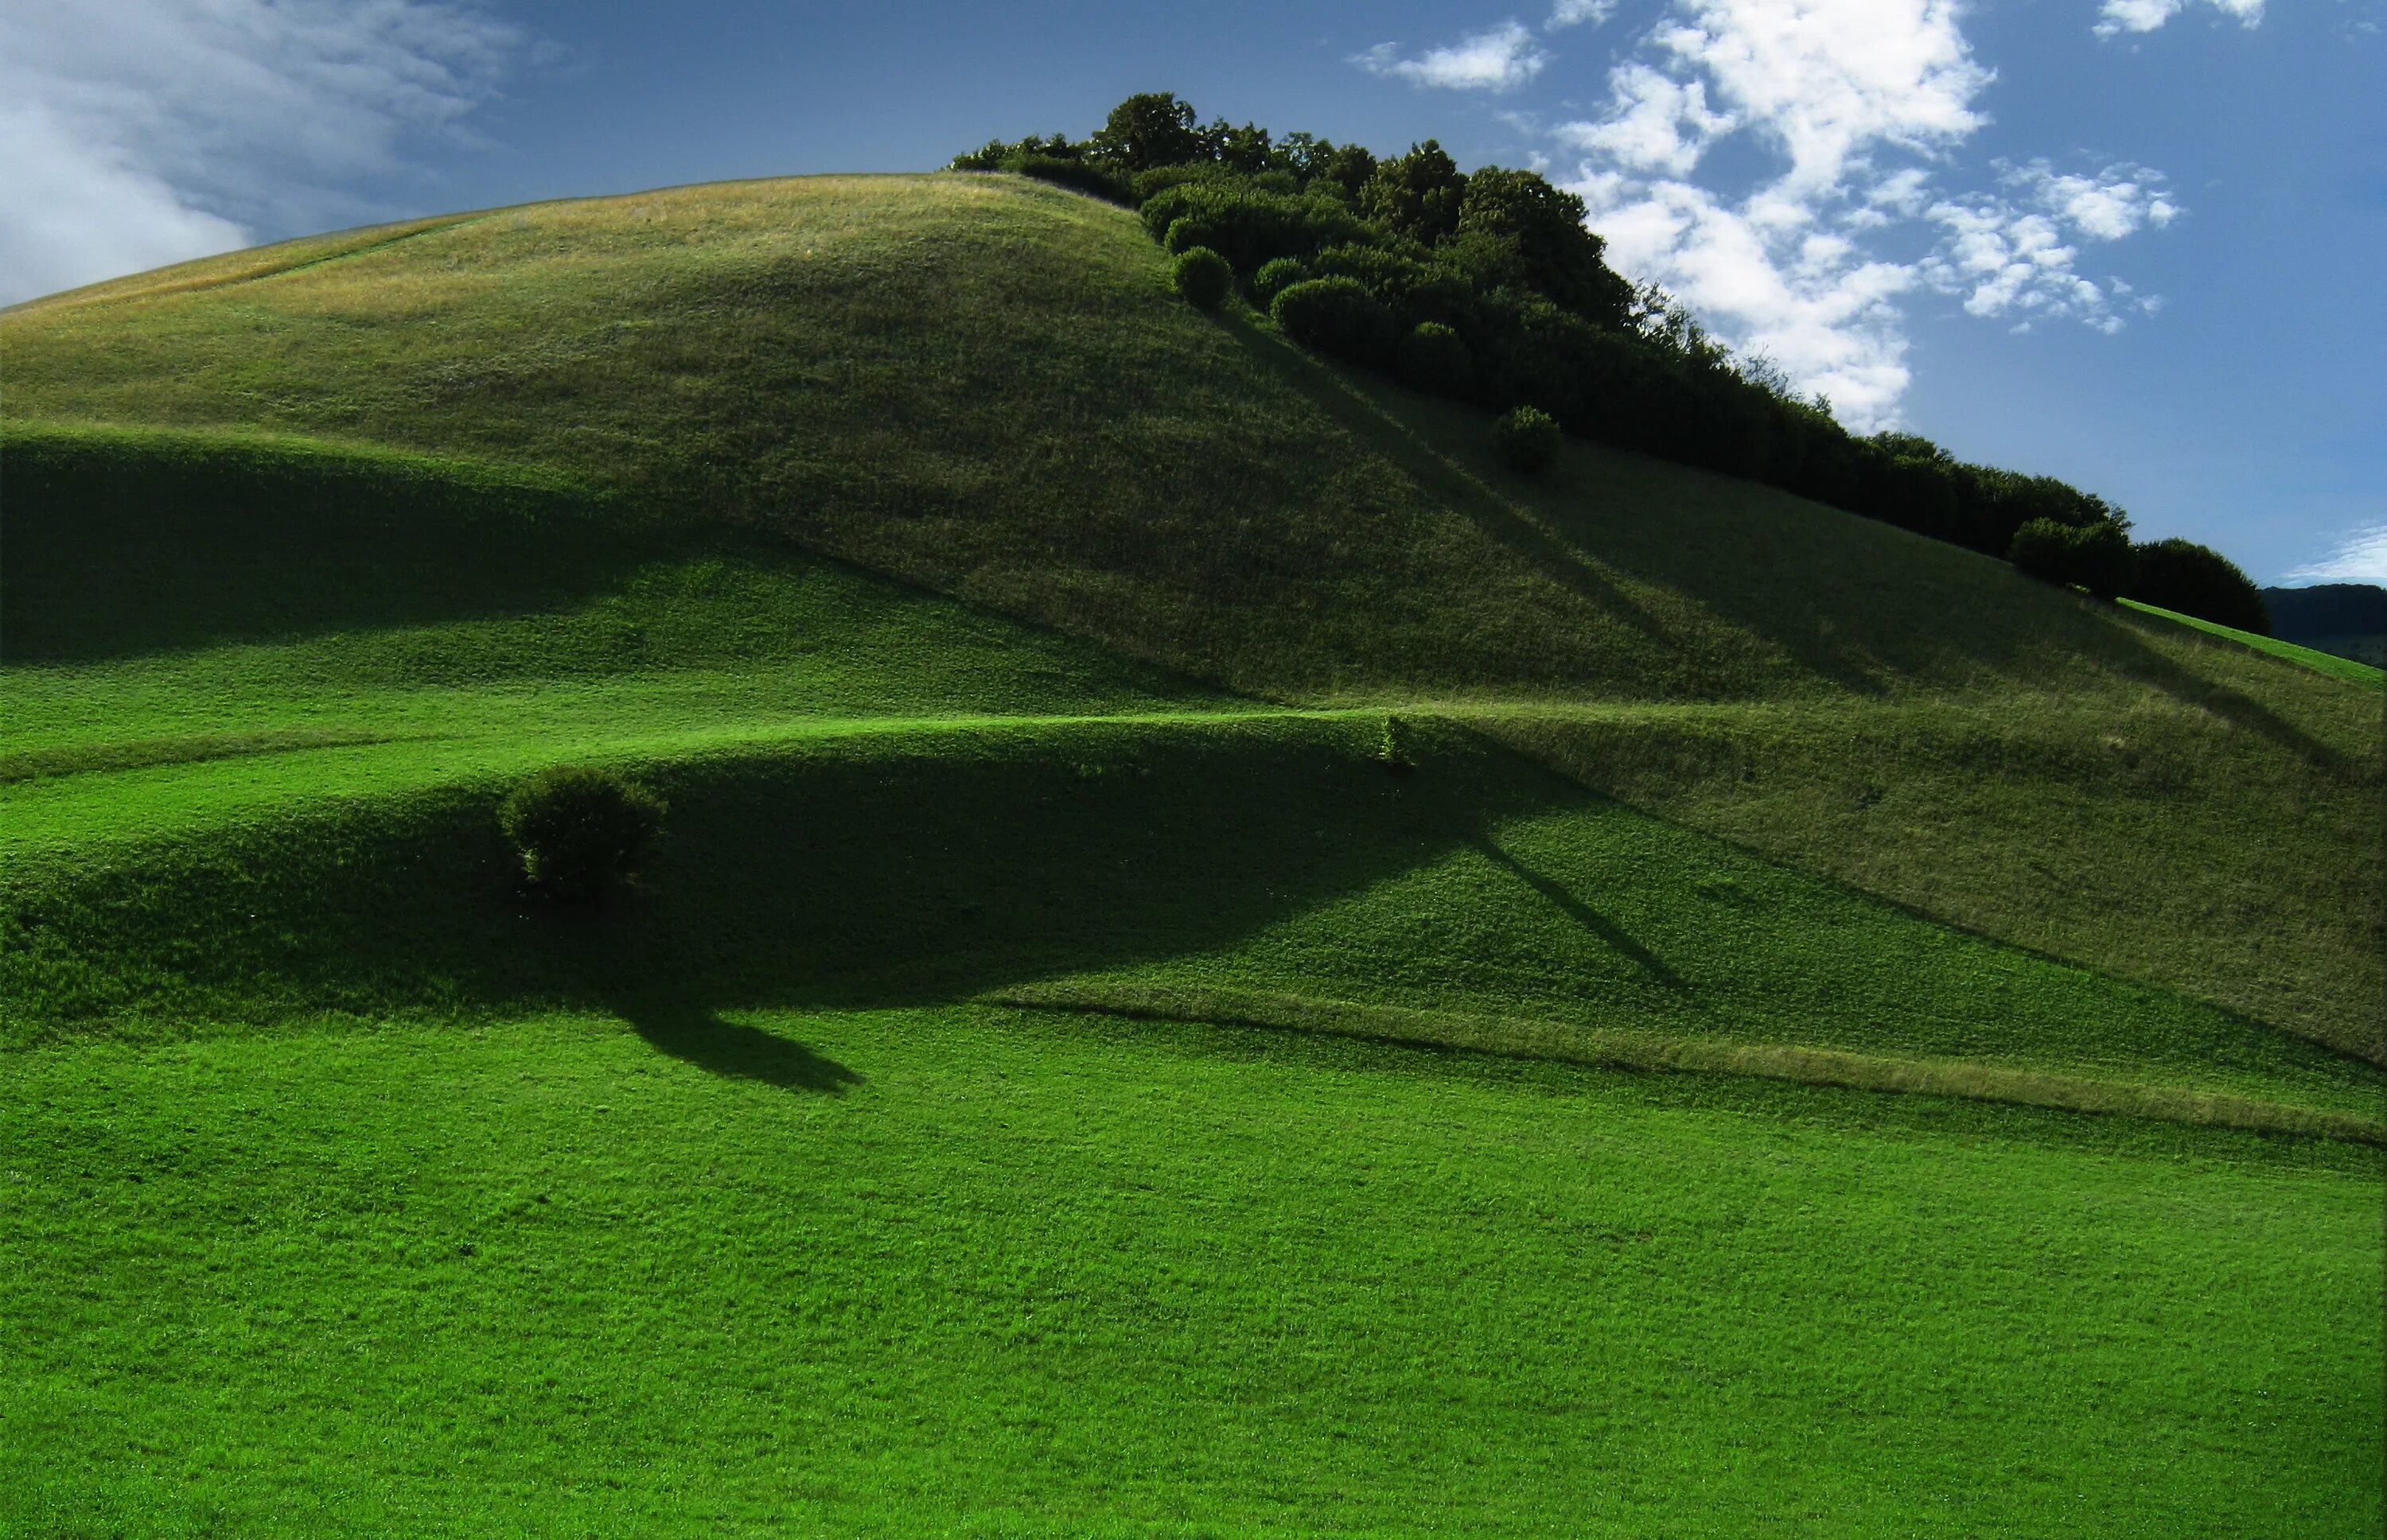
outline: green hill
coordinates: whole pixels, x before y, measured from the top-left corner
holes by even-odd
[[[0,1217],[0,1321],[32,1346],[4,1374],[28,1416],[0,1460],[0,1528],[262,1532],[543,1533],[537,1494],[570,1488],[583,1528],[825,1524],[840,1533],[1538,1533],[1561,1513],[1589,1533],[1746,1534],[1757,1511],[1838,1513],[1783,1533],[1908,1534],[1942,1502],[1981,1531],[2350,1533],[2379,1516],[2355,1430],[2381,1426],[2377,1146],[2387,1142],[2378,690],[2184,624],[2032,583],[1994,561],[1745,483],[1577,443],[1542,480],[1500,469],[1480,414],[1318,361],[1250,314],[1193,310],[1130,213],[1017,177],[767,181],[537,206],[297,242],[101,285],[0,313],[0,1167],[41,1199]],[[668,836],[638,890],[591,912],[524,894],[494,809],[526,771],[589,761],[634,770],[670,800]],[[160,1331],[170,1384],[107,1379]],[[171,1433],[195,1397],[206,1448]]]

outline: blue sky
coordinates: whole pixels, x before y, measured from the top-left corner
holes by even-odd
[[[2387,580],[2387,394],[2376,359],[2387,313],[2387,0],[1535,0],[1534,4],[920,5],[443,3],[423,0],[86,0],[0,17],[0,301],[254,242],[402,215],[746,175],[927,169],[991,137],[1087,130],[1130,91],[1173,89],[1208,114],[1395,149],[1435,136],[1464,163],[1531,164],[1584,194],[1621,270],[1667,284],[1731,344],[1772,359],[1859,428],[1898,423],[1976,460],[2060,475],[2130,509],[2143,536],[2183,534],[2219,546],[2263,581]]]

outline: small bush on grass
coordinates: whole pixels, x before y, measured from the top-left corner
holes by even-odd
[[[1232,281],[1232,272],[1225,259],[1206,246],[1194,246],[1181,252],[1175,258],[1172,267],[1172,280],[1178,292],[1190,302],[1204,309],[1215,309],[1224,298]]]
[[[565,902],[585,902],[601,897],[629,878],[660,830],[667,804],[648,787],[604,769],[564,766],[542,772],[516,787],[500,807],[500,826],[521,856],[524,876],[534,886]]]
[[[1387,714],[1383,723],[1377,756],[1378,761],[1396,775],[1407,774],[1416,766],[1413,757],[1413,734],[1409,722],[1396,714]]]
[[[1390,311],[1361,283],[1347,277],[1330,277],[1295,283],[1276,295],[1269,310],[1277,325],[1298,343],[1362,366],[1382,367],[1390,361],[1396,341],[1396,328]]]
[[[1263,264],[1253,277],[1251,290],[1255,304],[1263,309],[1269,309],[1278,295],[1294,284],[1307,280],[1311,275],[1307,268],[1296,258],[1277,258]]]
[[[1557,459],[1561,442],[1561,433],[1555,420],[1540,410],[1530,406],[1514,409],[1497,422],[1494,434],[1495,448],[1502,461],[1516,471],[1535,475],[1547,470]]]

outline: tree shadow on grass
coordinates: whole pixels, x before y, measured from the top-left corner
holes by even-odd
[[[1579,899],[1560,883],[1522,864],[1489,839],[1475,839],[1474,846],[1484,856],[1519,877],[1586,930],[1597,936],[1608,946],[1635,964],[1656,984],[1673,991],[1685,991],[1690,986],[1661,959],[1617,924]]]
[[[757,1028],[727,1020],[714,1010],[688,1000],[653,995],[628,997],[614,1003],[614,1008],[642,1039],[662,1053],[720,1077],[757,1080],[781,1089],[835,1094],[864,1080],[862,1075],[797,1041]]]

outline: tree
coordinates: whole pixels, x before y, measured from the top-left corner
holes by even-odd
[[[2259,635],[2270,634],[2270,617],[2263,595],[2242,569],[2213,549],[2177,536],[2138,546],[2136,570],[2127,595],[2142,602]]]
[[[1444,257],[1486,288],[1508,284],[1529,288],[1572,312],[1610,329],[1623,329],[1633,296],[1631,285],[1604,264],[1604,241],[1585,227],[1587,209],[1580,197],[1556,187],[1533,171],[1487,167],[1464,178],[1459,213],[1450,241],[1445,243]]]
[[[1360,192],[1359,208],[1363,216],[1429,246],[1458,230],[1468,180],[1436,141],[1427,140],[1401,157],[1379,163]]]
[[[1101,156],[1130,172],[1208,158],[1203,134],[1197,130],[1195,109],[1168,92],[1133,95],[1112,110],[1104,128],[1093,136],[1092,143]]]

